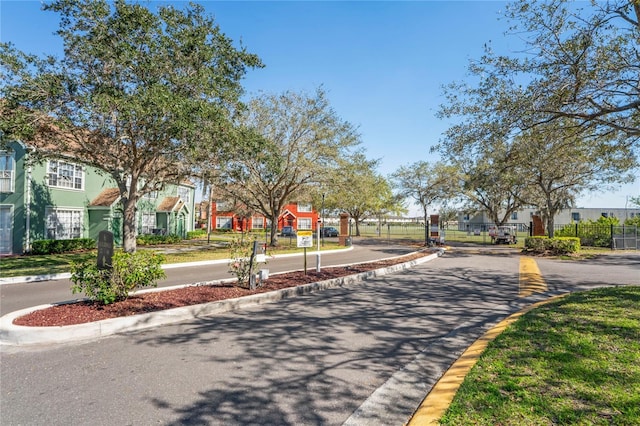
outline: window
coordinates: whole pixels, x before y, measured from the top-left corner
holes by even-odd
[[[512,212],[511,216],[511,220],[517,220],[518,218],[518,213],[516,212]]]
[[[465,214],[463,217],[463,220],[466,221],[470,220],[470,216],[469,214]]]
[[[147,193],[146,193],[141,197],[144,199],[149,199],[149,200],[158,198],[158,191],[151,191]]]
[[[46,235],[48,239],[65,239],[80,238],[82,234],[83,211],[79,210],[48,208],[46,210]]]
[[[12,152],[0,151],[0,193],[9,193],[14,192],[14,184],[15,172],[14,155]]]
[[[608,217],[608,213],[606,212],[602,212],[601,215],[602,217],[606,218]]]
[[[571,217],[573,222],[579,222],[580,220],[580,213],[578,212],[572,212]]]
[[[216,228],[219,229],[231,229],[232,227],[232,217],[230,216],[217,216],[216,219]]]
[[[298,229],[301,230],[311,230],[312,228],[312,219],[308,218],[299,218],[298,221]]]
[[[156,228],[156,212],[141,212],[141,223],[140,234],[152,234],[154,229]]]
[[[177,195],[186,203],[184,204],[189,204],[190,202],[190,192],[191,194],[190,188],[184,187],[178,187]]]
[[[84,174],[82,166],[57,160],[51,160],[48,164],[48,185],[52,187],[71,189],[82,190],[84,185]]]
[[[298,212],[312,212],[312,205],[309,203],[298,203],[297,206]]]
[[[264,221],[263,217],[253,217],[252,220],[252,229],[263,229],[264,227]]]

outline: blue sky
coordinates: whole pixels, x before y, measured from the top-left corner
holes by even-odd
[[[494,1],[199,1],[216,20],[225,34],[261,57],[267,67],[250,71],[243,82],[249,96],[262,92],[303,91],[311,93],[321,84],[327,92],[332,105],[341,117],[358,127],[368,158],[381,158],[380,173],[388,175],[401,166],[424,160],[437,162],[438,156],[429,152],[430,147],[437,143],[442,133],[451,124],[434,117],[439,105],[444,102],[441,86],[450,82],[465,79],[468,61],[482,55],[484,43],[490,43],[497,52],[512,53],[520,48],[518,39],[503,36],[508,24],[501,16],[506,3]],[[59,37],[53,34],[58,27],[58,14],[41,10],[39,1],[0,1],[0,40],[13,42],[20,50],[37,54],[60,54],[62,47]],[[579,207],[625,207],[627,197],[640,195],[640,181],[613,191],[583,196],[578,203]],[[159,3],[151,1],[147,4],[153,10]],[[176,2],[180,8],[186,2]]]

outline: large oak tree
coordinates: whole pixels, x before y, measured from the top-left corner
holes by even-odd
[[[18,138],[38,145],[38,154],[45,158],[66,155],[81,163],[99,168],[112,177],[119,188],[123,212],[124,251],[131,252],[136,250],[136,202],[146,193],[160,188],[167,183],[177,184],[190,175],[189,159],[202,150],[218,149],[231,127],[231,114],[240,108],[241,81],[248,68],[262,66],[259,57],[235,46],[200,5],[190,4],[182,11],[170,6],[159,6],[155,13],[138,3],[99,1],[58,0],[45,4],[45,10],[59,13],[61,21],[58,33],[64,44],[64,56],[59,59],[51,57],[41,58],[17,51],[11,44],[3,43],[0,47],[3,75],[1,94],[3,98],[1,130],[7,138]]]

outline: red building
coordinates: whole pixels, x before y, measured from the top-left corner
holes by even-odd
[[[232,229],[238,231],[264,230],[270,226],[267,219],[261,214],[255,214],[248,216],[234,211],[233,207],[223,201],[218,201],[213,203],[211,215],[211,223],[212,229]],[[319,217],[318,213],[314,211],[310,203],[292,203],[285,206],[283,213],[278,218],[277,228],[279,231],[285,226],[292,226],[296,231],[301,230],[316,230]]]

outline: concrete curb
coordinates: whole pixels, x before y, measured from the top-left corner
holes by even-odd
[[[71,277],[71,273],[61,273],[59,274],[50,274],[30,276],[24,276],[0,278],[0,285],[24,283],[29,282],[37,282],[62,279],[67,279]],[[211,265],[228,263],[230,259],[220,259],[216,260],[211,260],[190,262],[170,264],[162,265],[162,270],[179,268]],[[304,253],[293,253],[289,254],[285,254],[271,256],[267,257],[271,259],[278,258],[282,258],[300,256],[304,255]],[[353,250],[353,246],[349,247],[350,248],[321,251],[320,254],[328,254]],[[313,251],[312,253],[317,253],[317,251]]]
[[[343,277],[275,291],[226,300],[119,318],[110,319],[83,324],[54,327],[30,327],[13,325],[14,319],[32,312],[50,307],[55,305],[42,305],[12,312],[0,317],[0,345],[19,346],[26,346],[44,344],[54,344],[92,340],[119,333],[142,330],[154,327],[241,309],[246,307],[269,303],[326,289],[345,286],[364,281],[371,277],[381,276],[407,269],[419,264],[435,259],[443,254],[444,250],[407,262],[389,267]],[[168,289],[163,287],[160,291]]]

